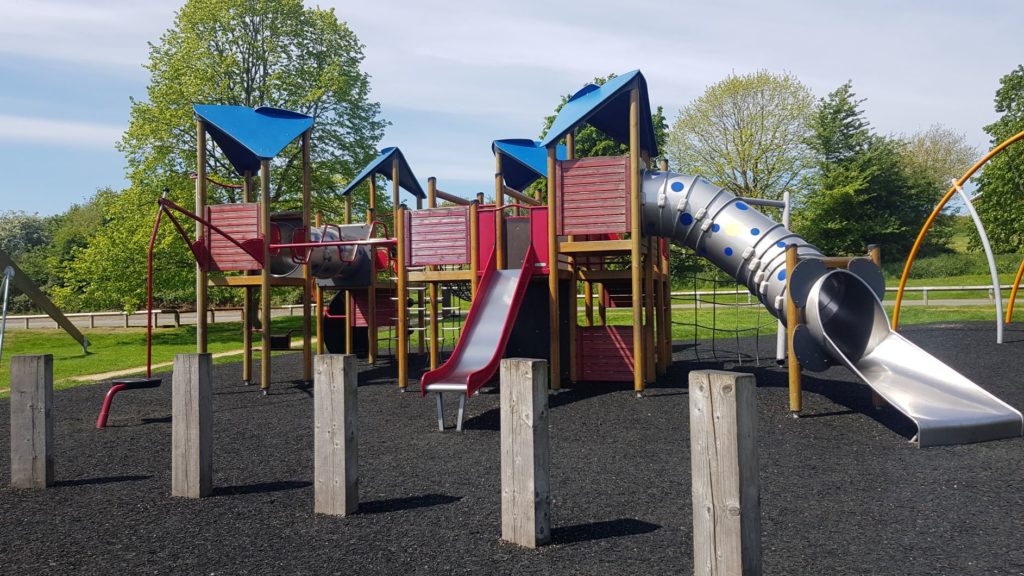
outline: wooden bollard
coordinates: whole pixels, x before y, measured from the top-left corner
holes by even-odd
[[[532,548],[550,542],[550,459],[548,429],[548,362],[543,360],[521,359],[503,359],[500,366],[501,486],[502,540]]]
[[[10,410],[11,486],[15,488],[32,489],[41,489],[52,485],[54,476],[53,417],[52,413],[53,397],[53,355],[21,355],[12,357],[10,387]]]
[[[172,476],[171,496],[197,498],[210,495],[212,490],[213,407],[212,380],[212,356],[208,353],[194,354],[178,354],[174,359],[172,382]]]
[[[358,452],[357,425],[358,421],[356,356],[352,355],[316,355],[314,376],[314,513],[345,516],[358,510]]]
[[[692,497],[693,511],[694,572],[695,576],[728,575],[758,575],[762,574],[760,530],[759,484],[756,438],[756,383],[753,375],[722,371],[703,370],[689,372]]]

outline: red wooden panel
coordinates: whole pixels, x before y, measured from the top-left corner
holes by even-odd
[[[558,235],[572,235],[622,233],[629,231],[630,204],[629,156],[585,158],[558,162],[556,172],[557,197],[559,202],[558,225]]]
[[[633,326],[607,326],[587,327],[579,326],[577,330],[577,375],[580,380],[591,381],[632,382],[634,370],[632,348]]]
[[[394,326],[397,322],[397,302],[393,299],[396,291],[383,289],[376,289],[376,307],[375,314],[378,327]],[[353,319],[353,326],[364,327],[368,325],[367,320],[369,316],[369,305],[368,290],[352,291],[354,304]]]
[[[468,207],[451,207],[408,211],[406,221],[406,253],[409,266],[468,264],[470,249]]]
[[[478,209],[477,213],[478,255],[478,273],[482,275],[484,269],[495,246],[495,217],[496,211],[493,209]]]
[[[548,208],[545,206],[537,206],[529,208],[531,243],[537,257],[537,264],[542,273],[547,271],[548,267],[548,252],[549,248],[548,221]]]
[[[251,203],[247,204],[233,204],[211,205],[206,207],[206,219],[224,233],[240,243],[248,242],[258,245],[263,239],[260,227],[260,203]],[[208,271],[232,271],[261,270],[261,264],[249,254],[221,235],[207,228],[206,233],[206,242],[210,249],[210,260]]]

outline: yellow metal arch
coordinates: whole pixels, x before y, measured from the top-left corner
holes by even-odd
[[[1024,139],[1024,130],[1013,136],[995,147],[968,169],[944,195],[925,222],[912,247],[904,267],[900,281],[894,306],[892,325],[894,331],[898,328],[900,309],[907,280],[913,263],[927,233],[937,216],[956,192],[958,187],[962,187],[982,166],[1009,146],[1019,140]],[[1019,283],[1024,270],[1024,262],[1022,262],[1015,284],[1007,312],[1007,319],[1012,315],[1013,298],[1016,294],[1016,287]]]

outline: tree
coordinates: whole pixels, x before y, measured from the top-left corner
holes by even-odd
[[[988,162],[977,179],[979,197],[975,201],[976,208],[983,221],[990,239],[997,251],[1024,251],[1024,150],[1021,143],[1015,143]],[[994,147],[1024,130],[1024,65],[1020,65],[1010,73],[1002,77],[995,96],[995,111],[1001,115],[997,121],[983,128],[991,136],[991,145]]]
[[[16,258],[29,249],[47,244],[50,238],[48,219],[37,214],[28,214],[22,211],[2,211],[0,215],[0,250],[9,254],[12,258]]]
[[[880,136],[873,133],[850,83],[847,82],[818,102],[810,123],[811,131],[808,144],[815,159],[814,171],[806,178],[806,192],[801,197],[796,215],[797,229],[810,242],[827,254],[862,254],[868,244],[880,244],[885,259],[898,259],[906,254],[926,216],[930,213],[941,192],[935,185],[936,177],[922,175],[919,167],[906,161],[915,148],[898,138]],[[932,250],[941,246],[945,238],[942,234],[931,234],[929,238]]]
[[[148,68],[152,75],[145,100],[131,100],[131,121],[118,147],[126,156],[131,189],[118,193],[106,191],[97,196],[105,224],[68,268],[66,288],[56,296],[68,303],[93,308],[138,308],[145,300],[145,253],[159,195],[166,186],[172,199],[188,208],[193,202],[194,184],[187,175],[196,168],[196,131],[191,105],[200,103],[279,107],[313,116],[312,187],[315,208],[337,216],[341,214],[341,201],[334,193],[373,157],[386,124],[379,116],[379,105],[369,100],[369,76],[360,69],[364,50],[355,34],[329,10],[303,7],[302,0],[190,0],[178,11],[173,24],[150,49]],[[190,300],[193,260],[182,242],[170,231],[161,234],[156,261],[158,298]],[[300,146],[294,142],[272,163],[272,195],[275,209],[297,208],[301,189]],[[223,181],[241,181],[216,147],[210,146],[208,157],[210,173]],[[241,200],[238,190],[209,187],[210,203]]]
[[[785,191],[796,192],[802,176],[809,166],[809,157],[806,142],[808,123],[814,104],[812,92],[791,74],[772,74],[765,70],[746,75],[731,75],[706,89],[704,94],[680,110],[668,136],[668,157],[678,170],[701,175],[738,196],[781,199]]]
[[[931,185],[938,191],[945,191],[950,187],[950,180],[961,177],[978,157],[978,149],[968,144],[964,134],[935,123],[927,129],[902,138],[905,143],[902,159],[905,169],[909,172],[931,181]]]

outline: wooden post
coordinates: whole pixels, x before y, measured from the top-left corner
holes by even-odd
[[[196,327],[197,353],[203,353],[207,352],[207,321],[206,312],[208,305],[207,273],[203,262],[196,261],[196,306],[197,322]],[[205,122],[197,118],[197,151],[195,203],[195,214],[201,216],[205,215],[207,177],[206,172],[206,138],[207,134]],[[202,239],[205,235],[204,225],[196,220],[196,240]],[[268,233],[265,227],[263,232]]]
[[[303,381],[310,384],[313,380],[312,371],[313,354],[312,347],[311,292],[314,286],[311,276],[311,269],[307,258],[303,266],[303,277],[304,281],[302,302],[303,318]],[[302,134],[302,153],[303,169],[302,192],[302,221],[308,237],[311,224],[311,128]]]
[[[481,206],[485,204],[485,197],[483,192],[477,192],[476,197],[477,203]]]
[[[261,373],[260,390],[265,395],[269,389],[271,380],[271,333],[272,327],[270,257],[270,251],[269,247],[271,223],[270,216],[270,163],[269,159],[262,159],[261,164],[261,227],[265,235],[265,240],[263,244],[263,256],[264,264],[261,270],[261,302],[260,306],[261,330]]]
[[[544,360],[522,359],[503,359],[500,365],[500,383],[502,391],[500,403],[501,455],[501,489],[502,539],[525,547],[534,548],[550,541],[550,459],[548,429],[548,399],[547,364]]]
[[[398,367],[398,385],[400,390],[404,392],[408,385],[408,312],[407,301],[407,273],[404,260],[404,222],[405,208],[399,207],[395,210],[396,218],[395,235],[398,247],[397,251],[396,268],[397,277],[396,296],[397,324],[396,328],[397,348],[396,352]]]
[[[212,494],[213,401],[212,380],[212,356],[208,354],[178,354],[174,361],[172,379],[172,454],[171,495],[176,497],[199,498]]]
[[[371,365],[375,363],[378,347],[378,332],[376,318],[376,291],[377,277],[376,258],[370,258],[370,280],[367,290],[367,302],[368,360]],[[375,204],[377,193],[376,189],[375,174],[369,178],[369,206],[367,216],[367,223],[371,225],[375,218]],[[354,302],[350,302],[349,312],[354,311]],[[351,348],[347,347],[346,352],[351,353]]]
[[[641,187],[639,170],[640,154],[640,94],[638,85],[630,90],[629,147],[630,194],[631,276],[633,340],[634,389],[638,396],[643,393],[645,386],[644,374],[646,365],[644,350],[645,332],[643,322],[643,303],[642,299],[643,283],[643,271],[641,249],[642,238],[640,220],[640,199]]]
[[[569,365],[568,369],[570,382],[574,383],[578,380],[577,367],[577,357],[578,351],[577,346],[579,302],[577,297],[578,275],[577,263],[575,257],[569,255],[568,262],[570,273],[570,287],[571,300],[567,303],[569,307],[569,317],[567,338],[569,350]],[[574,128],[565,135],[566,157],[567,161],[576,159],[575,139]],[[567,242],[573,242],[577,239],[572,235],[568,235]]]
[[[478,284],[479,280],[478,276],[479,264],[479,232],[478,209],[479,203],[472,203],[469,208],[470,226],[470,246],[471,250],[470,259],[471,281],[471,299],[475,299]]]
[[[495,157],[495,235],[496,269],[505,269],[505,247],[503,238],[504,224],[503,212],[504,198],[504,186],[502,162],[502,155],[496,152]]]
[[[655,334],[655,288],[654,283],[655,269],[654,262],[657,257],[656,242],[654,237],[649,237],[645,239],[647,246],[647,253],[643,260],[644,288],[643,298],[644,306],[644,344],[646,365],[645,366],[645,382],[653,382],[656,378],[657,368],[656,364],[657,360]]]
[[[345,516],[358,510],[358,440],[357,435],[358,413],[357,372],[356,356],[351,355],[318,355],[316,359],[314,406],[314,513]]]
[[[440,324],[438,297],[439,293],[437,281],[428,283],[430,329],[429,345],[430,369],[432,370],[436,369],[439,363],[439,322]],[[436,207],[436,177],[428,177],[427,198],[428,210]]]
[[[794,303],[791,296],[790,285],[794,269],[798,262],[797,245],[791,244],[786,247],[786,320],[788,371],[788,378],[790,409],[795,417],[802,409],[802,393],[801,368],[794,349],[794,336],[796,327],[802,320],[801,312]]]
[[[323,324],[325,307],[324,299],[325,295],[325,291],[319,284],[314,281],[316,295],[316,305],[315,312],[317,320],[316,322],[317,354],[324,354],[325,348]],[[350,223],[350,196],[346,196],[346,224]],[[322,213],[317,212],[315,216],[314,225],[319,228],[322,224]]]
[[[54,473],[53,398],[53,355],[19,355],[11,358],[10,393],[10,441],[11,487],[22,489],[42,489],[53,485]]]
[[[424,287],[421,283],[418,287],[416,303],[417,303],[417,353],[421,355],[425,353],[424,340],[425,336],[424,323],[425,318],[424,309]],[[416,207],[417,211],[423,209],[423,198],[416,197]]]
[[[693,514],[694,574],[698,576],[729,575],[753,576],[762,574],[760,533],[759,482],[756,437],[756,383],[753,375],[731,372],[702,370],[689,373],[691,461],[691,482]]]
[[[550,338],[549,343],[550,385],[552,389],[560,389],[560,378],[561,374],[560,359],[560,326],[558,276],[559,269],[558,264],[559,246],[557,230],[557,211],[558,205],[556,198],[557,143],[552,143],[547,148],[547,165],[548,247],[548,274]]]
[[[253,342],[252,338],[254,325],[253,286],[244,286],[243,291],[243,302],[241,316],[243,327],[243,363],[242,376],[243,384],[247,386],[252,383],[252,373],[253,355],[252,350]],[[247,204],[252,201],[252,171],[246,170],[243,174],[243,203]],[[244,274],[249,275],[251,271]]]

